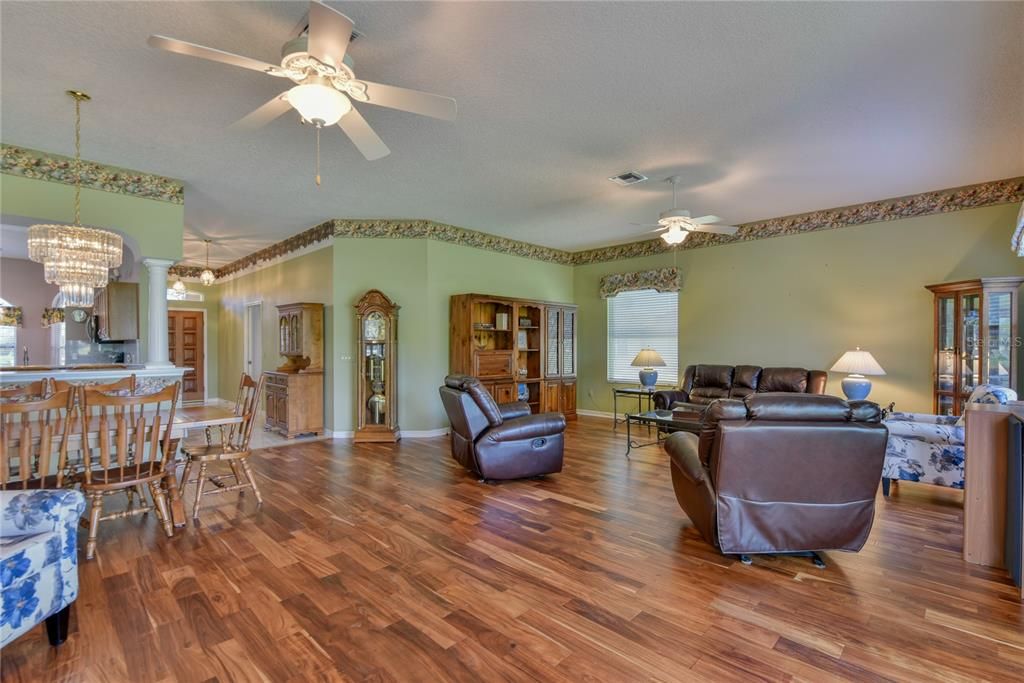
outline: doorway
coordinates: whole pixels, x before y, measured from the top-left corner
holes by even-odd
[[[182,376],[182,402],[205,402],[205,348],[206,344],[205,331],[205,310],[197,310],[173,309],[168,311],[168,342],[169,360],[174,366],[191,368]]]
[[[262,317],[262,302],[247,303],[245,307],[244,352],[245,372],[252,378],[259,378],[262,373],[261,361],[262,351],[261,335]]]

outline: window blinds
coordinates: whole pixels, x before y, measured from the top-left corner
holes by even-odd
[[[654,348],[666,362],[666,367],[653,368],[659,372],[658,384],[677,385],[679,377],[678,356],[678,292],[658,292],[654,290],[640,290],[620,293],[607,300],[608,311],[607,378],[609,382],[638,384],[639,368],[631,366],[631,362],[642,348]]]

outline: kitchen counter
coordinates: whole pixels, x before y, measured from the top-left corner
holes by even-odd
[[[96,384],[114,381],[134,374],[140,381],[152,386],[156,386],[180,380],[187,368],[170,366],[160,367],[148,367],[144,365],[108,364],[85,364],[66,366],[48,366],[36,365],[8,367],[0,371],[0,386],[16,386],[48,378],[86,384]]]

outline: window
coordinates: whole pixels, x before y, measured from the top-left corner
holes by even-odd
[[[17,364],[17,327],[12,325],[0,325],[0,367],[13,366]],[[6,307],[10,307],[13,305],[0,297],[0,306]]]
[[[665,361],[667,367],[655,368],[659,372],[658,384],[676,384],[679,378],[678,357],[678,292],[658,292],[654,290],[640,290],[620,293],[608,299],[608,315],[607,378],[609,382],[638,384],[639,368],[630,365],[634,358],[642,348],[651,348],[657,351]]]
[[[13,326],[0,326],[0,367],[16,365],[17,359],[17,328]]]
[[[181,292],[176,291],[172,288],[168,288],[166,298],[170,301],[179,301],[202,302],[204,301],[204,295],[200,292],[189,290]]]

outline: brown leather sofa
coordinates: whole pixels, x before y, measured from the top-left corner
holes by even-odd
[[[670,410],[677,404],[684,404],[695,412],[702,412],[705,406],[716,400],[725,398],[742,399],[752,394],[774,392],[824,394],[828,374],[819,370],[807,370],[802,368],[772,367],[766,368],[748,365],[731,366],[723,365],[698,365],[686,366],[682,384],[678,389],[655,392],[653,396],[655,409]]]
[[[531,414],[530,407],[524,402],[497,404],[491,395],[476,378],[466,375],[449,375],[438,391],[451,424],[451,452],[454,459],[473,472],[482,480],[504,480],[532,477],[561,471],[563,462],[563,433],[566,427],[565,417],[561,413]]]
[[[825,566],[813,551],[830,550],[857,551],[864,545],[873,523],[874,507],[888,437],[878,405],[868,401],[847,402],[834,396],[766,393],[749,395],[744,401],[729,399],[715,401],[708,408],[700,436],[682,432],[671,435],[665,443],[677,500],[706,541],[728,554],[738,554],[748,564],[750,554],[810,553],[818,566]]]

